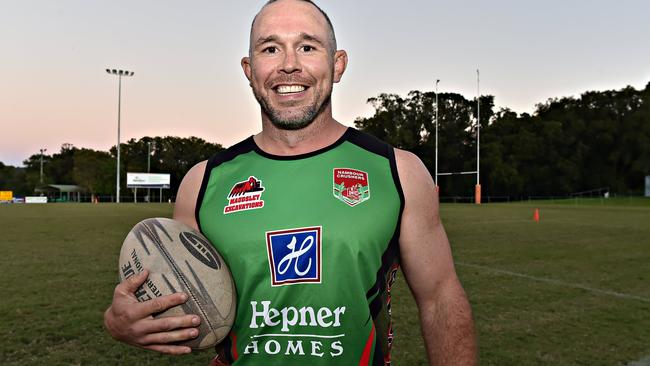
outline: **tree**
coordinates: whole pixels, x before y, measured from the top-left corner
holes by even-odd
[[[494,97],[481,95],[481,172],[484,195],[533,196],[562,195],[602,187],[610,187],[614,193],[637,194],[643,190],[643,176],[650,173],[650,82],[642,91],[629,87],[616,91],[589,91],[576,98],[551,99],[538,105],[534,114],[518,114],[506,108],[494,113]],[[434,135],[435,94],[413,91],[406,98],[395,94],[382,94],[367,101],[375,107],[375,114],[367,118],[359,118],[354,122],[358,128],[403,149],[410,150],[419,156],[432,173],[435,169],[434,159],[435,141]],[[458,94],[442,92],[439,96],[439,172],[472,171],[476,165],[476,99],[469,100]],[[474,182],[467,177],[443,177],[440,183],[442,195],[468,195]]]
[[[411,91],[406,98],[393,94],[383,94],[367,100],[375,110],[375,114],[367,118],[358,118],[355,122],[356,127],[381,139],[396,147],[411,151],[420,157],[432,174],[435,170],[435,93],[429,92]],[[462,170],[476,170],[476,100],[468,100],[458,93],[442,93],[438,95],[439,107],[439,172],[454,172]],[[466,178],[458,179],[451,177],[446,179],[442,187],[444,194],[469,195],[474,183]],[[482,128],[488,125],[493,114],[494,98],[490,96],[482,96],[480,100],[481,106],[481,122]]]
[[[27,185],[25,177],[25,169],[12,166],[8,166],[0,162],[0,190],[12,191],[16,196],[23,196],[31,193]]]
[[[138,140],[132,139],[121,145],[121,176],[123,176],[121,189],[125,189],[126,172],[147,172],[147,164],[148,142],[152,142],[154,147],[150,162],[152,173],[170,173],[172,196],[176,194],[180,182],[189,169],[199,162],[208,159],[217,152],[224,149],[221,145],[207,142],[201,138],[193,137],[186,138],[168,136],[164,137],[144,137]],[[114,158],[117,150],[113,146],[109,152]]]
[[[75,151],[73,158],[74,167],[73,168],[73,176],[75,183],[87,189],[93,196],[97,194],[109,194],[114,193],[114,188],[115,160],[111,158],[110,153],[83,148]]]

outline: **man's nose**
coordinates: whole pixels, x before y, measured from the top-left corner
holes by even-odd
[[[295,50],[291,51],[285,52],[283,60],[280,71],[286,73],[292,73],[301,71],[301,67],[299,58],[297,52]]]

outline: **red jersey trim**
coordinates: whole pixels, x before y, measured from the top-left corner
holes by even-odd
[[[369,366],[370,364],[370,357],[375,336],[375,329],[374,322],[373,322],[371,331],[370,333],[367,341],[359,363],[359,366]]]

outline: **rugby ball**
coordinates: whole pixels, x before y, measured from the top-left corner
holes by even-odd
[[[166,218],[151,218],[139,222],[129,233],[123,243],[119,259],[119,274],[122,281],[147,269],[149,273],[148,280],[134,293],[139,302],[144,302],[154,298],[179,292],[184,292],[189,295],[186,303],[169,309],[154,316],[161,317],[195,314],[201,317],[198,337],[181,343],[194,349],[211,348],[223,340],[230,330],[235,319],[236,301],[236,289],[230,272],[223,259],[208,240],[199,232],[178,221]]]

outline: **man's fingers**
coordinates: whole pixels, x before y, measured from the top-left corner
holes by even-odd
[[[143,348],[162,353],[173,355],[181,355],[186,354],[192,352],[190,347],[183,346],[165,345],[157,344],[153,345],[144,346]]]
[[[174,306],[182,304],[187,300],[187,295],[184,293],[174,293],[176,294],[167,295],[159,297],[152,299],[139,304],[137,314],[141,318],[147,317],[147,316],[155,314],[160,313]]]
[[[189,328],[187,329],[182,329],[173,331],[148,334],[141,339],[141,344],[146,345],[162,345],[171,343],[176,342],[189,340],[195,338],[198,334],[198,329],[194,328]]]
[[[186,315],[182,316],[164,317],[156,319],[148,320],[143,328],[145,333],[150,333],[165,332],[183,328],[197,327],[201,321],[199,316],[193,315]]]
[[[129,277],[116,287],[123,290],[127,293],[131,294],[135,292],[146,280],[149,274],[147,270],[144,270],[138,274]]]

